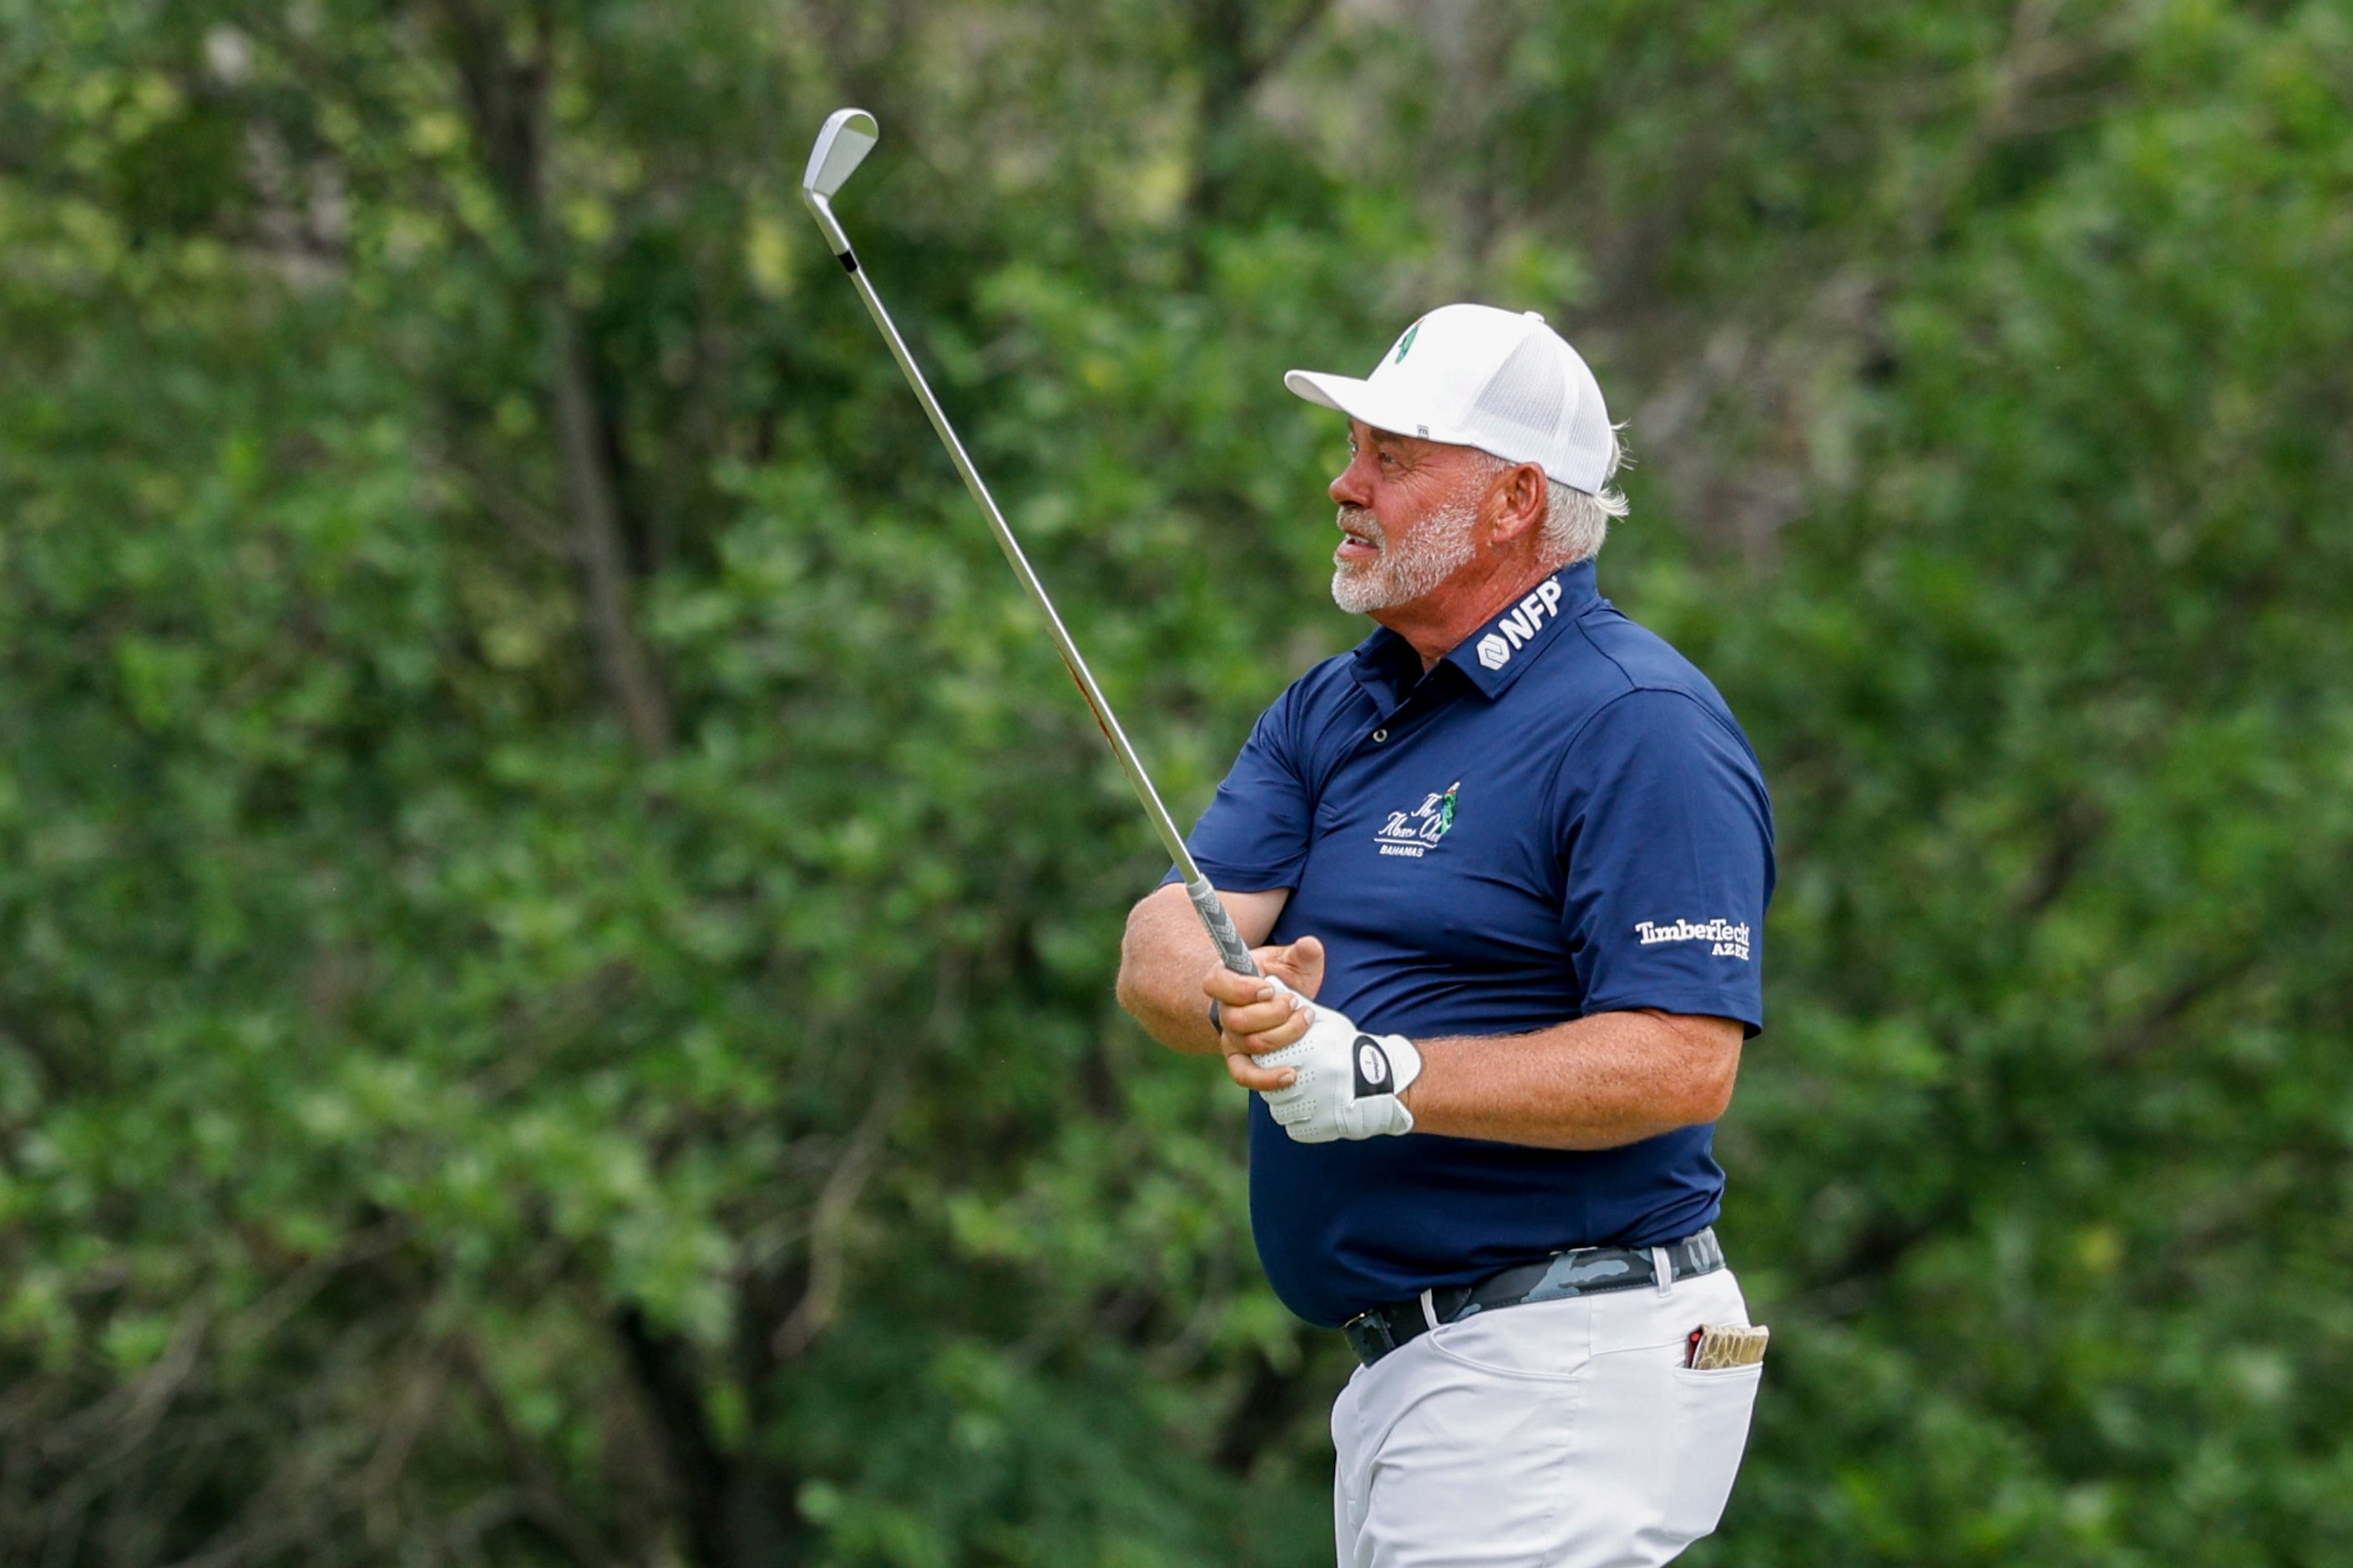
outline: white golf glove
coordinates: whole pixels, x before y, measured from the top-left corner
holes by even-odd
[[[1320,1007],[1306,1035],[1288,1047],[1256,1057],[1256,1065],[1273,1069],[1292,1068],[1296,1075],[1291,1086],[1261,1093],[1273,1117],[1293,1141],[1309,1143],[1406,1133],[1413,1130],[1415,1119],[1398,1097],[1422,1071],[1422,1058],[1415,1046],[1403,1036],[1374,1036],[1361,1032],[1351,1020],[1329,1007]]]

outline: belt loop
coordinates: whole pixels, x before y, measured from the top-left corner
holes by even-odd
[[[1419,1295],[1419,1299],[1426,1324],[1430,1331],[1435,1331],[1441,1326],[1435,1311],[1432,1289],[1425,1289]]]
[[[1662,1299],[1672,1296],[1674,1280],[1672,1258],[1666,1247],[1654,1246],[1650,1249],[1657,1293]]]

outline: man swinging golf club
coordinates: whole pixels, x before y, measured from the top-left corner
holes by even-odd
[[[1365,380],[1293,371],[1291,390],[1348,416],[1351,458],[1329,489],[1339,508],[1333,596],[1379,625],[1357,648],[1311,668],[1264,713],[1188,843],[1264,976],[1224,964],[1181,886],[1165,886],[1136,905],[1124,942],[1120,1000],[1155,1037],[1181,1051],[1224,1053],[1234,1081],[1259,1093],[1251,1112],[1251,1210],[1260,1254],[1280,1295],[1306,1320],[1343,1328],[1362,1363],[1335,1407],[1336,1540],[1342,1568],[1628,1568],[1667,1562],[1717,1524],[1743,1451],[1765,1346],[1713,1233],[1725,1179],[1710,1151],[1746,1039],[1761,1026],[1760,931],[1774,877],[1769,800],[1757,759],[1720,695],[1692,664],[1597,595],[1594,557],[1623,500],[1609,488],[1620,452],[1597,383],[1577,353],[1536,316],[1458,303],[1414,322]]]
[[[1233,1078],[1265,1101],[1252,1111],[1252,1211],[1261,1256],[1281,1295],[1308,1320],[1341,1326],[1365,1364],[1335,1409],[1336,1530],[1342,1568],[1425,1568],[1464,1563],[1628,1568],[1665,1562],[1715,1525],[1737,1467],[1765,1349],[1711,1232],[1724,1180],[1709,1152],[1744,1039],[1761,1025],[1757,935],[1772,881],[1770,806],[1755,757],[1721,699],[1694,667],[1597,596],[1592,559],[1622,500],[1607,489],[1619,452],[1597,384],[1577,353],[1535,317],[1451,305],[1410,326],[1366,381],[1293,371],[1292,390],[1349,416],[1353,459],[1330,489],[1341,506],[1334,595],[1383,629],[1303,678],[1262,718],[1189,844],[1182,836],[863,268],[831,203],[880,137],[871,114],[843,108],[819,129],[801,193],[1046,626],[1176,869],[1131,916],[1119,984],[1123,1003],[1166,1044],[1224,1053]]]

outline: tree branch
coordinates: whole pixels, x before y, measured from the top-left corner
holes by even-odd
[[[569,548],[580,571],[586,625],[605,687],[632,741],[648,755],[663,754],[671,745],[672,727],[668,697],[634,618],[619,489],[604,445],[592,353],[565,289],[557,237],[546,219],[546,155],[554,22],[543,6],[532,8],[533,40],[520,55],[509,43],[509,32],[467,0],[439,0],[445,33],[484,165],[509,206],[532,258],[532,285],[539,300],[561,485],[569,516]]]
[[[832,1322],[838,1312],[844,1272],[848,1226],[858,1200],[875,1167],[890,1124],[903,1100],[904,1076],[894,1073],[880,1089],[851,1135],[818,1195],[811,1214],[807,1285],[798,1302],[776,1330],[770,1343],[780,1362],[798,1358]]]
[[[634,742],[649,756],[666,752],[671,743],[671,721],[666,694],[636,628],[617,487],[602,446],[592,374],[577,321],[556,279],[549,279],[543,308],[552,363],[559,450],[565,496],[572,517],[572,549],[582,573],[589,628],[607,689]]]
[[[585,1568],[595,1568],[609,1560],[592,1532],[565,1508],[562,1490],[537,1444],[520,1427],[472,1340],[461,1336],[451,1343],[451,1359],[462,1377],[475,1389],[522,1484],[510,1492],[513,1513],[527,1517]],[[479,1534],[491,1527],[487,1522],[475,1527]]]

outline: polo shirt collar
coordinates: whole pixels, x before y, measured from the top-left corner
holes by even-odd
[[[1563,627],[1599,600],[1595,563],[1589,559],[1564,568],[1533,586],[1531,590],[1470,635],[1439,661],[1440,666],[1452,664],[1463,679],[1491,700],[1501,695],[1535,658]],[[1378,627],[1353,651],[1353,674],[1356,683],[1380,700],[1383,712],[1395,710],[1423,678],[1419,656],[1406,639],[1385,627]]]
[[[1353,650],[1351,672],[1356,684],[1376,701],[1377,712],[1386,715],[1398,709],[1423,677],[1419,656],[1405,638],[1384,626],[1378,626]]]
[[[1570,622],[1599,600],[1595,564],[1590,559],[1565,567],[1533,586],[1531,590],[1462,640],[1440,661],[1453,664],[1472,685],[1492,700],[1507,689]]]

